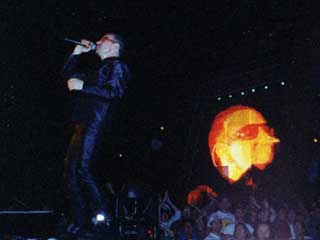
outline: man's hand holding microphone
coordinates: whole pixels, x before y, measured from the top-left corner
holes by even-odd
[[[84,39],[82,39],[80,43],[81,44],[77,44],[72,54],[76,55],[80,55],[80,54],[88,52],[92,50],[95,50],[96,48],[96,47],[95,43],[92,42],[88,40]]]
[[[93,42],[84,39],[80,41],[82,42],[78,44],[77,44],[72,54],[75,55],[79,55],[83,53],[86,53],[92,50],[95,50],[96,46]],[[77,78],[70,78],[67,82],[68,89],[71,91],[74,90],[82,90],[83,88],[84,82],[81,80]]]

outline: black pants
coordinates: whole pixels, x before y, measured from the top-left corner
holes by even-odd
[[[96,158],[99,146],[103,133],[103,122],[96,120],[89,123],[79,123],[74,125],[74,132],[67,152],[66,161],[66,173],[67,189],[69,193],[70,200],[72,221],[77,225],[82,226],[86,224],[88,218],[99,212],[103,212],[107,214],[107,206],[106,199],[104,199],[95,179],[92,172],[92,167]],[[89,211],[90,209],[94,212]]]

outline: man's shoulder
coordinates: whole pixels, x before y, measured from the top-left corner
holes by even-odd
[[[115,60],[111,60],[103,62],[103,63],[100,69],[102,69],[107,70],[112,69],[116,71],[123,71],[128,72],[128,65],[124,60],[120,59],[113,59]]]

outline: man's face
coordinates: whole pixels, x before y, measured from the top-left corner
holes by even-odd
[[[267,223],[269,220],[269,211],[267,209],[263,209],[259,211],[258,216],[258,220],[263,223]]]
[[[96,42],[97,45],[96,52],[99,55],[104,55],[109,53],[113,51],[115,47],[116,41],[115,42],[115,37],[111,34],[107,34],[103,36],[102,35],[101,39]]]
[[[257,239],[261,240],[268,239],[270,238],[270,234],[271,235],[269,226],[265,224],[262,224],[258,226],[257,231]]]
[[[235,235],[236,239],[246,239],[247,237],[247,231],[246,227],[242,224],[238,224],[236,227],[234,235]]]
[[[266,121],[260,112],[250,107],[238,105],[227,108],[227,109],[218,114],[212,124],[209,136],[209,145],[211,156],[214,166],[218,169],[219,173],[231,183],[233,183],[241,179],[253,166],[261,170],[264,170],[266,166],[272,162],[274,154],[274,145],[279,142],[279,139],[275,138],[272,129],[268,127]]]
[[[222,227],[222,225],[221,220],[213,220],[210,224],[210,228],[209,226],[210,231],[215,233],[219,233]]]

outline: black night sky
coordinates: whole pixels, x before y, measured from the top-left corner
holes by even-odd
[[[243,181],[230,187],[212,166],[207,145],[207,135],[214,116],[229,106],[240,104],[251,106],[261,111],[282,142],[277,148],[274,163],[263,172],[253,170],[250,174],[264,193],[294,197],[301,195],[312,197],[319,186],[319,177],[313,184],[309,180],[311,161],[319,161],[319,143],[315,144],[314,139],[319,139],[320,87],[320,33],[319,15],[311,1],[262,1],[244,0],[180,2],[140,1],[69,1],[45,0],[36,2],[1,1],[1,93],[1,136],[0,161],[1,177],[0,192],[0,208],[61,208],[64,196],[63,177],[63,161],[70,134],[67,122],[69,113],[68,92],[60,74],[64,62],[68,54],[72,52],[73,46],[63,41],[65,37],[76,39],[86,38],[95,41],[106,32],[117,32],[127,40],[126,60],[131,67],[132,77],[128,93],[123,103],[123,124],[121,129],[113,138],[113,144],[109,144],[105,163],[99,172],[103,183],[104,171],[110,173],[114,182],[133,182],[155,192],[167,189],[181,199],[197,184],[208,184],[218,191],[247,189]],[[158,150],[152,144],[161,143]]]

